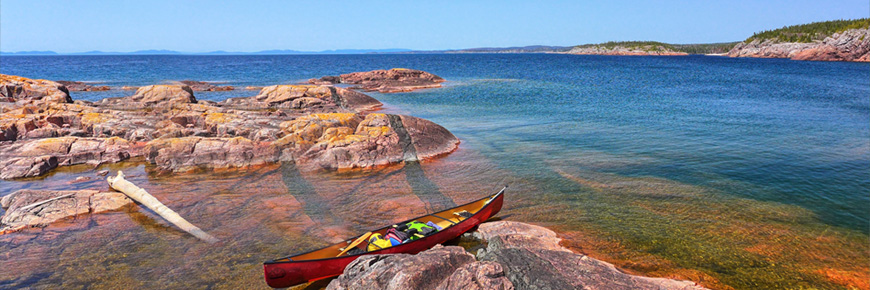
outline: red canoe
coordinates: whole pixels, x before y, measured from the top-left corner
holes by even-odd
[[[436,245],[458,237],[498,213],[502,206],[505,187],[497,193],[473,202],[442,211],[418,217],[407,221],[417,220],[423,223],[431,222],[437,224],[442,230],[416,240],[379,250],[353,255],[345,254],[341,256],[336,256],[360,236],[351,239],[325,248],[264,262],[264,269],[265,279],[268,285],[275,288],[282,288],[340,275],[348,264],[362,255],[403,253],[414,254],[430,248]],[[383,235],[393,226],[388,226],[371,232]],[[367,242],[363,242],[356,246],[361,249],[367,249]],[[464,211],[469,214],[457,214]]]

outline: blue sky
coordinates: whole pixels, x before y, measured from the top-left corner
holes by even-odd
[[[337,49],[370,49],[403,48],[420,50],[537,45],[556,45],[563,46],[611,41],[652,40],[673,43],[700,43],[740,41],[757,31],[818,21],[870,17],[870,0],[830,1],[701,1],[409,1],[210,1],[68,1],[0,0],[0,51],[52,50],[59,52],[80,52],[94,50],[123,52],[148,49],[167,49],[187,52],[226,51],[256,51],[274,49],[313,51]]]

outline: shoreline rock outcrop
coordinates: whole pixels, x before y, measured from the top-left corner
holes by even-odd
[[[96,213],[115,210],[133,202],[122,193],[92,190],[61,191],[39,190],[20,190],[0,198],[0,205],[5,211],[0,220],[0,234],[13,232],[32,227],[43,227],[62,219],[88,213]]]
[[[653,278],[626,274],[611,264],[571,251],[558,244],[561,240],[554,231],[538,226],[510,221],[497,221],[481,224],[475,232],[464,234],[478,239],[482,247],[474,256],[458,246],[437,246],[416,255],[400,254],[363,256],[347,266],[344,273],[329,283],[327,289],[333,290],[346,289],[706,289],[693,282],[661,278]]]
[[[740,43],[725,55],[731,57],[783,58],[787,58],[795,60],[828,61],[843,61],[870,62],[870,27],[861,29],[850,29],[827,37],[822,40],[807,43],[787,42],[782,42],[775,39],[755,40]]]
[[[72,101],[63,85],[55,82],[0,75],[2,91],[8,95],[7,102],[0,102],[0,179],[39,176],[59,166],[88,163],[94,165],[123,161],[132,157],[141,156],[161,170],[185,171],[197,168],[237,168],[282,161],[292,161],[303,167],[335,169],[369,167],[425,159],[451,152],[458,146],[459,140],[443,127],[429,121],[408,116],[369,113],[383,104],[360,92],[332,86],[306,85],[277,85],[262,88],[257,96],[230,99],[220,102],[197,100],[191,87],[186,85],[155,85],[140,87],[132,96],[104,99],[97,102]]]
[[[440,83],[447,81],[436,75],[426,72],[418,70],[399,68],[394,68],[389,70],[377,70],[365,72],[357,72],[335,76],[325,76],[318,79],[311,79],[307,82],[311,84],[326,85],[340,84],[338,83],[355,85],[351,89],[360,89],[366,91],[377,91],[383,93],[408,92],[421,89],[442,87]]]
[[[48,80],[30,79],[17,76],[7,75],[0,74],[0,102],[23,103],[32,103],[36,104],[45,102],[54,103],[71,103],[73,102],[66,87],[60,83]]]
[[[55,82],[62,84],[70,91],[107,91],[111,89],[110,87],[106,86],[93,86],[83,82],[59,80]]]
[[[218,86],[212,83],[199,81],[187,80],[179,81],[176,84],[189,86],[193,91],[231,91],[236,89],[232,86]]]

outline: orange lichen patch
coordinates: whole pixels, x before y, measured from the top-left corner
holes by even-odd
[[[205,118],[205,122],[209,124],[223,124],[240,119],[238,115],[226,113],[202,113]]]
[[[377,127],[361,127],[355,132],[359,135],[366,135],[370,137],[378,137],[388,135],[392,133],[393,133],[393,129],[387,126],[379,126]]]
[[[318,140],[318,142],[322,141],[326,141],[330,142],[337,138],[341,138],[347,135],[350,135],[354,133],[354,129],[347,127],[332,127],[334,128],[329,128],[324,131],[322,135]]]
[[[870,274],[867,270],[863,271],[841,270],[829,268],[825,268],[817,271],[817,273],[824,275],[826,278],[834,283],[844,286],[851,289],[870,289]]]
[[[355,127],[359,121],[358,115],[350,113],[327,113],[323,114],[314,114],[301,117],[298,119],[281,123],[280,126],[286,133],[291,133],[287,141],[292,141],[296,143],[300,141],[307,141],[313,143],[320,139],[324,132],[327,128],[348,127]]]
[[[302,119],[309,118],[314,118],[322,120],[326,120],[337,121],[344,125],[349,125],[353,121],[358,120],[358,115],[353,113],[321,113],[317,114],[312,114],[298,119]]]
[[[342,136],[338,136],[327,141],[328,143],[328,147],[332,148],[337,147],[344,147],[355,143],[362,142],[370,140],[369,136],[355,135],[344,135]]]
[[[90,125],[95,124],[102,123],[108,120],[112,119],[112,116],[107,114],[99,113],[80,113],[82,125]]]

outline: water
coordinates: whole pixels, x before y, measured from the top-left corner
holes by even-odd
[[[640,57],[536,55],[337,55],[295,56],[64,56],[0,58],[0,72],[32,78],[85,81],[114,86],[138,86],[185,79],[209,81],[240,87],[292,83],[326,75],[399,67],[426,70],[450,80],[441,88],[408,93],[370,95],[385,103],[385,112],[415,115],[441,124],[463,140],[459,150],[445,157],[417,164],[344,172],[300,172],[287,163],[248,172],[201,173],[183,177],[161,174],[140,163],[113,166],[140,173],[135,181],[212,233],[230,241],[211,250],[172,230],[150,212],[134,207],[115,213],[80,218],[58,228],[71,227],[75,230],[55,231],[50,228],[0,237],[1,265],[19,267],[69,251],[74,258],[62,266],[36,262],[44,270],[31,269],[0,274],[0,286],[62,284],[70,286],[157,285],[233,287],[241,285],[263,287],[258,263],[267,259],[315,247],[450,204],[470,201],[508,182],[512,185],[503,214],[507,219],[537,223],[558,230],[571,248],[612,262],[631,272],[693,280],[715,288],[867,288],[870,221],[870,70],[869,64],[710,57]],[[3,181],[0,196],[21,188],[69,188],[66,182],[78,176],[94,176],[89,168],[63,170],[42,180]],[[103,266],[89,266],[76,250],[93,235],[107,236],[93,256],[105,261]],[[230,97],[256,95],[256,91],[238,90],[227,92],[196,92],[199,99],[221,100]],[[113,90],[106,92],[72,92],[73,99],[97,100],[104,97],[131,95],[130,91]],[[70,274],[70,267],[81,267],[122,277],[111,281]],[[220,264],[230,277],[216,278],[207,275],[213,265],[202,255],[226,259]],[[105,187],[99,179],[81,186]],[[165,265],[175,265],[182,270],[165,271]]]

